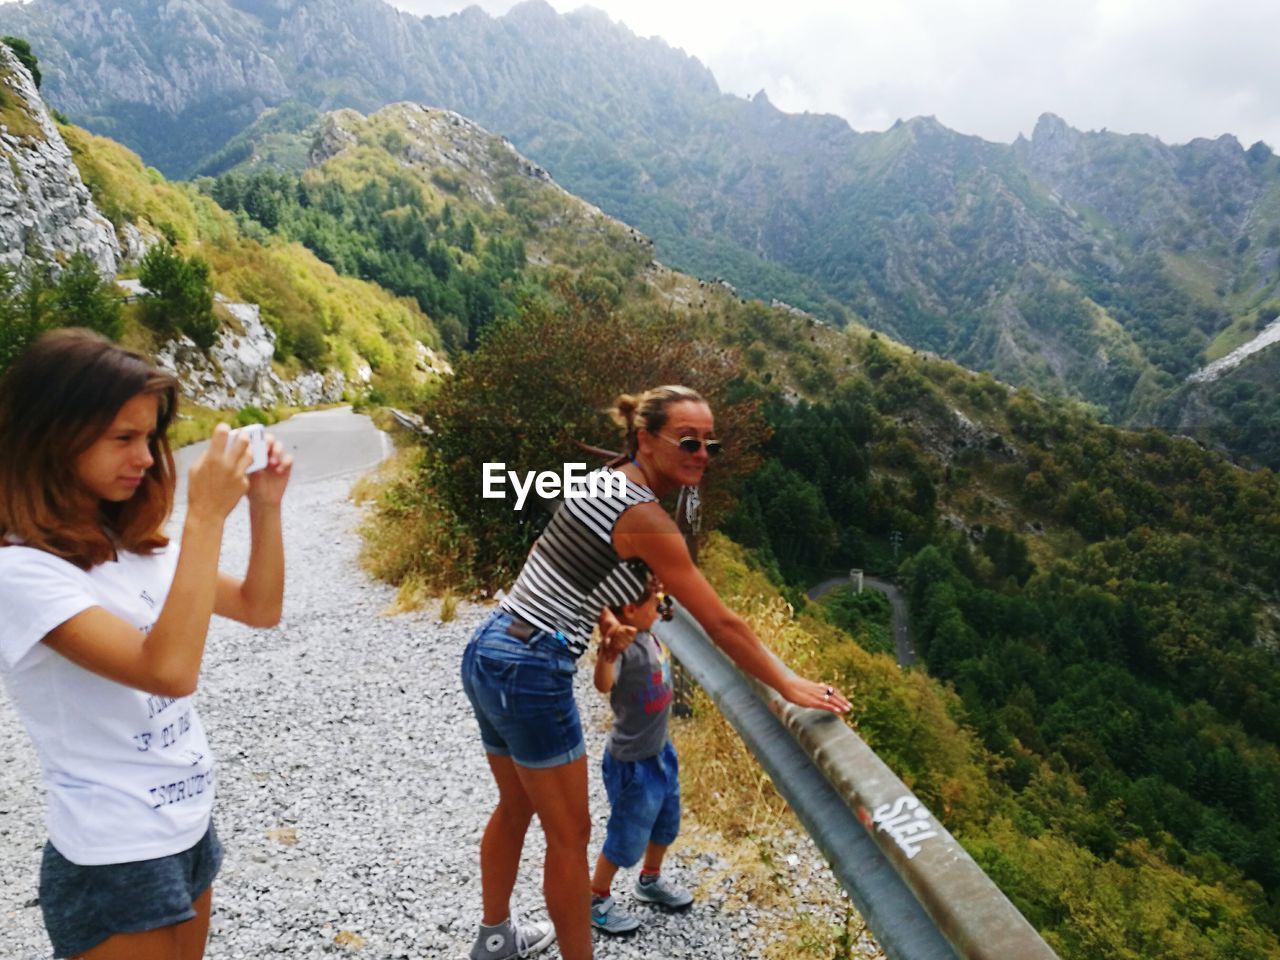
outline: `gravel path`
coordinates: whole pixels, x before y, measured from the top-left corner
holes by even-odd
[[[214,919],[207,956],[213,960],[257,960],[264,957],[465,958],[479,919],[478,841],[495,794],[457,671],[464,640],[489,608],[462,603],[455,621],[441,625],[430,612],[383,617],[394,591],[358,571],[358,509],[347,500],[351,476],[295,486],[287,495],[285,522],[289,568],[285,617],[277,629],[259,632],[219,619],[211,632],[198,702],[219,766],[216,823],[229,855],[215,888]],[[35,756],[6,698],[0,711],[0,956],[29,960],[50,956],[35,897],[44,802]],[[597,939],[597,957],[746,957],[757,955],[762,936],[753,907],[734,907],[726,865],[715,853],[683,852],[677,840],[668,868],[700,897],[686,915],[667,915],[639,905],[647,926],[629,940]],[[516,893],[516,908],[541,919],[542,835],[532,828]],[[590,757],[600,756],[606,703],[590,689],[589,669],[578,671]],[[241,570],[247,553],[247,514],[242,506],[229,523],[222,565]],[[602,837],[607,808],[598,775],[592,770],[593,851]],[[791,848],[803,850],[808,838],[792,838]],[[629,873],[614,883],[622,891]]]

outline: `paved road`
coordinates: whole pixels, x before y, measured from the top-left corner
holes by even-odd
[[[914,664],[916,660],[914,649],[909,637],[907,605],[899,589],[891,582],[864,575],[864,587],[876,590],[885,594],[891,603],[892,611],[892,624],[898,665],[905,667]],[[848,577],[839,577],[826,580],[814,586],[807,593],[807,597],[814,600],[839,587],[851,585]]]
[[[391,445],[387,434],[377,429],[366,415],[352,413],[350,406],[299,414],[285,421],[269,426],[267,430],[281,440],[296,460],[291,484],[310,483],[348,475],[358,475],[377,465],[391,453]],[[185,504],[186,469],[207,446],[205,441],[182,448],[175,455],[179,478],[176,503]]]

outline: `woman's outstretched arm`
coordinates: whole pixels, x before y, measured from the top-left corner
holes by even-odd
[[[742,618],[726,606],[692,560],[679,529],[658,503],[644,503],[628,509],[615,526],[613,536],[615,550],[623,558],[640,557],[730,658],[747,673],[776,690],[787,700],[800,706],[823,709],[838,713],[850,710],[850,704],[840,691],[829,685],[798,677],[769,652]]]

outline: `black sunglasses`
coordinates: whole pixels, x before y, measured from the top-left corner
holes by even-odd
[[[659,433],[655,435],[679,447],[683,451],[690,454],[696,453],[701,447],[705,446],[709,456],[717,456],[722,452],[723,446],[722,442],[716,439],[708,439],[704,440],[689,436],[683,437],[677,440]]]

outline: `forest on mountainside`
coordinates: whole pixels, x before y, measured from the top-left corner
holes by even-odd
[[[420,185],[408,174],[393,174],[384,180],[370,180],[354,191],[334,182],[266,172],[247,178],[227,174],[210,184],[209,193],[223,209],[245,215],[266,230],[296,240],[342,274],[366,278],[397,294],[413,298],[426,314],[437,319],[444,346],[452,351],[474,346],[477,333],[500,316],[512,316],[526,256],[520,237],[505,238],[501,233],[484,238],[470,217],[457,215],[447,202],[439,212],[429,210]]]

